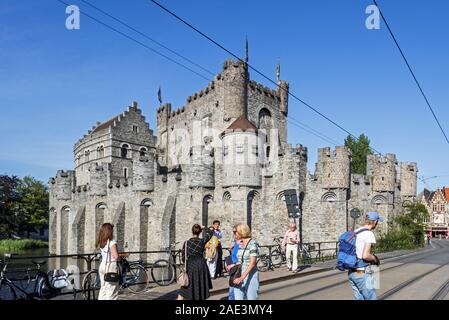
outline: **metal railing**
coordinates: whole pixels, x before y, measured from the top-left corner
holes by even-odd
[[[8,275],[13,274],[18,276],[9,279],[15,281],[23,281],[30,278],[29,273],[37,269],[31,262],[33,259],[60,260],[53,265],[48,264],[48,271],[63,268],[62,262],[65,258],[68,268],[70,259],[74,259],[80,261],[84,266],[80,268],[80,263],[77,263],[79,270],[78,276],[81,284],[82,278],[86,274],[91,270],[97,268],[100,260],[100,252],[93,252],[91,253],[82,253],[58,255],[52,254],[48,255],[30,256],[24,256],[16,254],[8,258]],[[311,264],[335,258],[338,250],[338,242],[313,242],[302,244],[308,249],[309,257],[306,259],[300,258],[301,264]],[[181,249],[173,249],[167,248],[163,250],[135,251],[130,251],[122,252],[130,255],[130,257],[138,254],[139,258],[151,255],[157,255],[156,259],[144,260],[144,268],[148,271],[156,260],[163,259],[168,261],[176,266],[176,272],[180,271],[178,267],[183,263],[180,260],[181,253]],[[259,245],[260,254],[267,254],[271,257],[276,250],[280,250],[279,244],[272,244],[268,245]],[[226,257],[230,255],[231,249],[223,246],[223,266]],[[25,261],[26,266],[22,262],[20,268],[13,265],[20,261]],[[6,258],[2,256],[0,263],[2,269]],[[76,293],[82,293],[81,285],[80,284],[79,288],[75,288]],[[62,295],[69,294],[73,294],[74,290],[60,293]],[[223,275],[227,273],[225,268],[223,268]],[[155,283],[150,280],[149,283]]]

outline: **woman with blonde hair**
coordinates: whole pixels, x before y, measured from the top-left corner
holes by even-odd
[[[110,223],[104,223],[101,227],[97,239],[96,246],[100,248],[102,257],[101,262],[99,269],[99,273],[101,286],[99,293],[98,300],[116,300],[118,297],[118,282],[109,281],[105,281],[105,274],[110,273],[117,273],[118,271],[117,261],[118,261],[120,256],[126,256],[126,254],[119,254],[116,240],[113,239],[113,230],[114,226]]]
[[[233,279],[234,293],[235,300],[257,300],[259,291],[259,275],[257,267],[257,261],[259,254],[258,244],[255,240],[251,238],[251,231],[249,226],[245,224],[239,224],[236,228],[236,240],[241,242],[237,256],[241,268],[240,273],[240,276]],[[232,268],[232,264],[229,268]]]

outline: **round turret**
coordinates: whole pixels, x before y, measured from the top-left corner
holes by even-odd
[[[190,163],[189,186],[192,187],[215,187],[214,164],[214,156],[213,149],[202,146],[192,146],[190,154]]]
[[[259,133],[256,127],[243,116],[240,116],[222,135],[223,157],[223,187],[236,186],[243,186],[260,187],[262,183],[260,159],[259,158],[259,150],[263,145],[263,135]]]
[[[140,155],[135,157],[133,161],[133,189],[137,191],[153,191],[154,189],[155,170],[154,165],[154,155],[152,152],[148,152],[144,155]]]

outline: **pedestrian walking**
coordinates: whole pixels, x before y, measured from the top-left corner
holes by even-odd
[[[188,285],[180,288],[177,300],[206,300],[210,295],[210,291],[212,288],[212,283],[208,267],[204,258],[205,244],[209,241],[213,234],[211,230],[205,229],[204,240],[199,237],[205,227],[195,224],[192,228],[192,237],[183,244],[182,255],[182,259],[184,263],[188,279]]]
[[[215,279],[216,268],[218,259],[218,248],[219,242],[217,237],[214,232],[214,228],[212,225],[209,229],[210,233],[211,231],[212,236],[209,241],[205,244],[205,250],[206,248],[205,256],[208,268],[210,273],[210,278]]]
[[[283,239],[282,243],[282,247],[286,254],[287,265],[288,269],[294,272],[298,272],[298,247],[300,240],[300,235],[295,223],[290,223],[289,228],[286,232]],[[291,261],[292,258],[292,263]]]
[[[220,228],[221,224],[219,220],[215,220],[214,222],[213,220],[214,234],[218,240],[217,255],[216,266],[215,270],[214,279],[215,279],[222,276],[223,268],[223,252],[221,240],[222,240],[222,232]]]
[[[236,237],[237,230],[237,226],[236,224],[233,228],[233,239],[230,246],[230,256],[227,257],[226,264],[226,268],[228,272],[229,272],[232,266],[239,263],[238,254],[238,253],[240,246],[240,240],[237,240]],[[229,289],[229,293],[228,300],[235,300],[234,287],[230,285]]]
[[[110,223],[104,223],[101,227],[97,239],[96,246],[100,248],[101,252],[101,262],[99,267],[100,287],[98,298],[98,300],[116,300],[118,297],[118,288],[118,276],[112,277],[110,275],[117,274],[118,270],[117,262],[121,256],[125,256],[128,254],[120,253],[119,255],[117,242],[113,237],[113,230],[114,226]]]
[[[238,254],[237,256],[240,264],[239,271],[232,280],[232,284],[234,287],[234,292],[235,300],[257,300],[259,293],[259,273],[257,267],[257,261],[259,254],[259,250],[257,242],[251,238],[251,231],[248,225],[244,224],[239,224],[236,229],[236,239],[241,241],[239,248]]]
[[[377,256],[371,253],[372,245],[376,243],[376,240],[373,231],[377,227],[378,223],[384,221],[377,212],[369,212],[366,214],[364,226],[355,230],[356,236],[356,241],[355,243],[357,260],[356,267],[348,271],[348,276],[349,282],[353,290],[354,294],[356,300],[377,300],[376,290],[374,280],[374,269],[370,266],[374,265],[379,266],[380,262]]]

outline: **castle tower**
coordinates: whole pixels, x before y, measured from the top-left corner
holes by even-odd
[[[70,170],[68,171],[58,170],[56,177],[50,180],[50,196],[55,198],[58,200],[71,200],[72,196],[72,191],[75,186],[75,171]]]
[[[321,184],[322,188],[333,188],[350,189],[350,177],[351,155],[350,150],[342,146],[337,146],[332,154],[329,147],[318,149],[318,160],[316,169],[316,173]]]
[[[261,168],[259,158],[259,150],[263,145],[264,135],[257,130],[256,126],[246,119],[245,115],[241,115],[238,119],[231,124],[222,134],[223,156],[223,187],[236,186],[241,186],[260,187],[262,183]]]
[[[168,120],[170,116],[172,108],[171,104],[167,103],[161,106],[157,111],[157,142],[159,150],[159,155],[158,160],[160,165],[163,166],[167,165],[168,145]]]
[[[90,194],[93,196],[105,196],[107,193],[107,178],[108,172],[106,163],[91,163],[88,170],[89,172],[89,176]]]
[[[418,171],[416,163],[412,163],[400,162],[400,178],[401,192],[401,196],[406,197],[416,197],[417,183],[417,173]]]
[[[214,151],[212,148],[203,146],[192,146],[190,153],[190,168],[189,183],[189,187],[202,187],[213,188],[215,185],[214,164]]]
[[[279,84],[278,90],[280,97],[280,109],[286,116],[288,113],[288,106],[289,88],[289,84],[288,82],[283,80],[279,80],[278,84]]]
[[[367,175],[371,181],[373,190],[380,192],[394,192],[396,184],[396,166],[397,162],[395,154],[386,154],[385,159],[379,155],[369,155],[367,158]]]
[[[234,62],[231,58],[224,62],[223,67],[222,76],[225,88],[224,95],[224,120],[228,121],[232,119],[236,119],[243,114],[247,116],[248,92],[248,81],[249,77],[247,64],[240,60]]]
[[[148,152],[137,154],[133,157],[133,191],[154,191],[155,179],[154,152]]]

